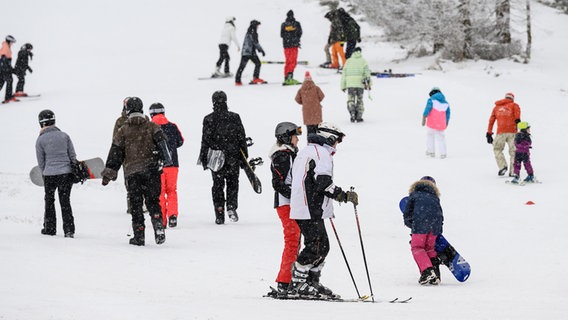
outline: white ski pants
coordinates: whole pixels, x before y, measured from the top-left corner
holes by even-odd
[[[438,154],[441,158],[446,156],[446,147],[445,134],[445,130],[436,130],[431,128],[427,128],[426,139],[426,151],[428,155],[434,156],[436,153],[436,146],[438,150]]]

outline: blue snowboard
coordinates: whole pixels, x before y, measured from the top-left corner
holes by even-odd
[[[444,265],[446,265],[451,272],[458,281],[462,282],[466,281],[469,277],[471,272],[471,268],[469,264],[455,249],[445,238],[441,233],[436,239],[435,248],[439,258]],[[399,204],[400,212],[404,212],[408,198],[408,196],[401,198]]]

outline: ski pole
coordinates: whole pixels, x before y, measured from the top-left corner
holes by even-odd
[[[341,243],[336,229],[332,218],[328,219],[330,220],[335,236],[338,242],[339,246],[350,275],[356,291],[357,295],[359,299],[363,299],[362,298],[360,294],[356,283],[354,277],[347,259],[343,248]]]
[[[357,208],[355,204],[353,204],[356,221],[361,247],[364,263],[366,271],[366,274],[368,281],[370,292],[371,297],[373,302],[374,302],[374,296],[371,283],[366,256],[364,248],[361,230],[358,215]],[[354,191],[354,187],[351,187],[350,190],[352,192]]]

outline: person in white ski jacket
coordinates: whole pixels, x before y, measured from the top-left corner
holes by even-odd
[[[299,254],[293,266],[292,280],[288,289],[289,297],[306,298],[339,298],[332,291],[319,283],[324,261],[330,249],[328,236],[325,228],[324,219],[334,217],[332,199],[341,202],[351,202],[356,205],[358,204],[358,194],[352,191],[345,192],[333,182],[333,156],[336,151],[337,144],[341,142],[345,135],[338,127],[325,121],[318,126],[317,134],[308,134],[308,144],[298,154],[294,162],[292,170],[292,181],[290,205],[291,209],[290,218],[295,219],[304,238],[304,248]]]
[[[236,19],[234,16],[230,16],[225,19],[225,23],[220,37],[219,43],[219,47],[220,55],[218,60],[216,64],[216,69],[213,77],[231,77],[230,68],[229,66],[230,56],[228,52],[231,42],[232,42],[236,45],[237,51],[241,51],[236,35],[236,28],[234,22]],[[224,74],[220,70],[223,63],[225,63],[224,68]]]

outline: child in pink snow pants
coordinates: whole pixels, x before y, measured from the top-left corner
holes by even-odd
[[[439,191],[433,178],[428,176],[425,176],[411,185],[407,203],[403,213],[404,223],[407,227],[411,228],[411,251],[414,259],[420,271],[419,283],[422,285],[436,285],[440,283],[439,266],[439,262],[436,251],[434,249],[437,236],[442,233],[443,218],[443,214],[439,199]]]

